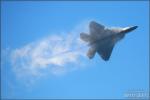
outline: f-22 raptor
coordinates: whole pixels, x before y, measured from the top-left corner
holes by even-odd
[[[88,42],[88,44],[90,47],[87,53],[87,56],[91,59],[93,58],[96,52],[100,55],[103,60],[108,61],[111,55],[113,49],[115,45],[119,40],[123,39],[126,34],[136,29],[139,26],[134,26],[122,28],[107,28],[103,25],[96,23],[98,22],[92,21],[89,24],[89,31],[90,33],[88,34],[84,33],[80,33],[80,37],[83,41]]]

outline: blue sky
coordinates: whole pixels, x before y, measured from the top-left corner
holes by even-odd
[[[1,72],[1,86],[2,98],[49,98],[70,98],[74,99],[81,98],[79,99],[104,98],[125,98],[124,96],[127,91],[140,90],[147,92],[149,87],[149,48],[149,6],[147,1],[106,1],[108,2],[100,1],[87,1],[83,2],[71,1],[73,2],[65,1],[60,2],[58,1],[47,2],[49,1],[27,2],[18,2],[14,1],[12,2],[2,2],[1,11],[1,39],[2,43],[1,50],[2,55]],[[126,35],[124,39],[119,42],[114,48],[110,60],[107,62],[103,61],[97,54],[91,61],[85,55],[88,47],[77,49],[85,45],[79,39],[79,33],[84,31],[88,32],[88,21],[94,20],[109,27],[114,26],[125,27],[135,25],[139,26],[136,30]],[[64,54],[65,50],[74,52]]]

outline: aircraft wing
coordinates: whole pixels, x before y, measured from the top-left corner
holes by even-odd
[[[114,44],[111,44],[111,45],[99,48],[97,51],[98,53],[102,58],[102,59],[106,61],[109,60],[110,57],[114,46]]]
[[[89,26],[90,30],[90,34],[93,36],[98,37],[96,36],[100,36],[100,37],[104,35],[104,29],[105,27],[104,26],[93,21],[91,22],[90,22]]]

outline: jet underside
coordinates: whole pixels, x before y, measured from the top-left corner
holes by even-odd
[[[137,28],[137,26],[124,28],[120,29],[121,28],[117,29],[109,29],[104,27],[104,26],[93,21],[91,22],[90,22],[89,26],[90,30],[90,34],[81,33],[80,36],[80,38],[84,41],[88,42],[88,44],[90,47],[87,53],[87,56],[91,59],[93,58],[96,52],[102,57],[102,59],[106,61],[109,60],[110,57],[114,46],[115,46],[116,43],[124,37],[126,33],[130,32],[135,29]]]

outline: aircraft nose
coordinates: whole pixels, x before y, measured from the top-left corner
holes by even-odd
[[[138,26],[133,26],[131,27],[124,32],[130,32],[136,29]]]
[[[137,26],[133,26],[132,28],[131,26],[131,30],[133,30],[139,27]]]
[[[127,33],[133,31],[134,30],[139,26],[131,26],[133,27],[129,27],[125,29],[122,31],[120,32],[123,33]]]

